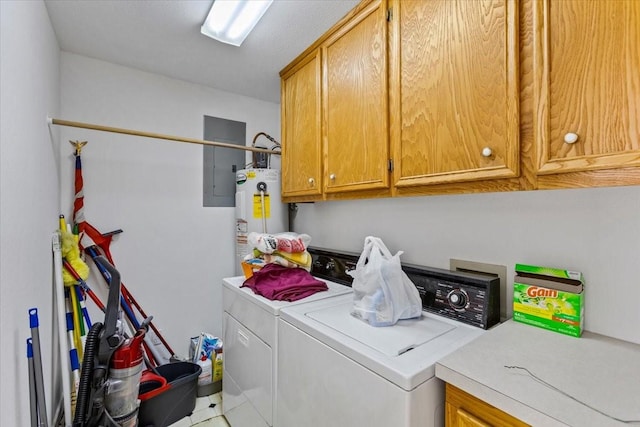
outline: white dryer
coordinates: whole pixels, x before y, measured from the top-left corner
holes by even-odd
[[[342,295],[351,294],[350,279],[345,272],[354,267],[358,257],[345,254],[326,256],[322,250],[309,248],[313,261],[313,273],[315,277],[326,282],[329,287],[328,291],[320,292],[296,302],[272,301],[253,293],[250,289],[240,287],[245,280],[242,276],[223,279],[223,326],[224,362],[222,401],[223,413],[232,427],[266,427],[274,425],[276,406],[277,367],[276,363],[279,350],[277,331],[277,320],[283,308],[320,300],[329,299]]]
[[[477,289],[471,283],[463,284],[437,277],[427,277],[414,282],[420,291],[424,307],[441,315],[425,310],[421,319],[399,321],[396,325],[387,327],[374,327],[350,315],[353,303],[351,294],[282,309],[278,323],[278,337],[280,349],[277,362],[277,414],[275,422],[276,427],[323,427],[328,426],[369,427],[427,427],[444,425],[444,383],[435,376],[435,365],[438,360],[481,335],[494,321],[481,327],[469,325],[486,320],[488,316],[478,316],[491,300],[492,313],[500,308],[492,294],[497,294],[495,286]],[[462,294],[466,300],[463,305],[460,300]]]

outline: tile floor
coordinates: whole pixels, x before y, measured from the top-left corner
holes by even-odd
[[[222,414],[221,399],[222,392],[219,392],[208,396],[196,398],[196,405],[192,414],[188,417],[183,418],[170,426],[171,427],[189,427],[193,426],[202,427],[229,427],[229,425]],[[216,405],[213,407],[210,405]]]

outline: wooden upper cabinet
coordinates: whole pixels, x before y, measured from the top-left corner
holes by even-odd
[[[368,2],[362,9],[326,39],[322,46],[323,68],[323,88],[324,192],[329,193],[389,188],[388,162],[389,158],[388,101],[386,0]]]
[[[281,89],[282,157],[282,197],[310,196],[317,199],[322,193],[322,175],[321,160],[322,156],[321,141],[321,71],[320,50],[317,49],[289,70],[282,75]]]
[[[394,183],[398,188],[424,185],[516,177],[519,171],[518,9],[514,0],[393,0],[391,4],[391,134],[392,156],[395,162]]]
[[[628,185],[640,185],[640,0],[363,0],[281,72],[282,83],[283,197],[286,202],[349,198]]]
[[[569,172],[577,172],[640,165],[640,0],[609,1],[585,0],[536,0],[533,5],[534,37],[534,124],[537,165],[537,173],[541,175]]]

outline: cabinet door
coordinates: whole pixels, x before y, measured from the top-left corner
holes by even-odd
[[[640,2],[636,0],[602,1],[593,0],[537,0],[534,4],[534,90],[537,169],[539,174],[582,171],[640,165]]]
[[[318,49],[303,60],[282,77],[281,90],[282,158],[282,197],[305,196],[320,196],[322,192],[321,147],[321,71],[320,50]]]
[[[323,98],[325,159],[324,172],[324,188],[327,193],[386,188],[389,184],[388,150],[387,52],[386,1],[377,0],[369,4],[326,40],[323,46]]]
[[[463,409],[457,409],[457,422],[456,427],[491,427],[491,425],[486,423],[477,417],[471,414]]]
[[[517,6],[513,0],[403,0],[393,1],[391,45],[392,141],[395,162],[394,185],[400,187],[513,177],[519,175],[519,148]]]
[[[447,383],[446,386],[445,421],[445,427],[529,427],[529,425],[512,416],[465,392]]]

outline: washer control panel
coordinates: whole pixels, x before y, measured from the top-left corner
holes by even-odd
[[[424,267],[403,265],[403,268],[418,289],[422,300],[423,310],[482,328],[487,329],[499,322],[499,278],[496,276],[463,272],[455,272],[446,270]]]

